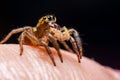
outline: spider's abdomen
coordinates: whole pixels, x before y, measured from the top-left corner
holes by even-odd
[[[59,41],[63,41],[71,39],[70,38],[70,36],[67,30],[63,30],[65,31],[61,30],[64,28],[62,28],[59,30],[55,28],[50,28],[50,33]]]

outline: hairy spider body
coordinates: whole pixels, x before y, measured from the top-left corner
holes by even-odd
[[[56,65],[56,64],[54,60],[53,56],[50,49],[48,45],[49,43],[50,42],[51,42],[56,50],[61,61],[62,63],[63,61],[62,56],[60,50],[59,45],[57,41],[61,42],[65,47],[68,51],[73,52],[66,43],[65,41],[67,40],[70,41],[73,47],[74,52],[77,54],[78,60],[80,63],[80,59],[82,56],[82,47],[81,40],[80,40],[78,32],[74,29],[67,29],[66,27],[62,27],[62,29],[56,22],[56,17],[52,15],[46,15],[39,19],[39,20],[36,26],[35,27],[27,26],[26,26],[22,28],[14,29],[1,41],[0,42],[1,44],[6,42],[13,34],[16,34],[22,32],[18,39],[20,46],[20,55],[22,55],[23,51],[23,44],[27,44],[27,45],[29,44],[37,46],[42,45],[40,46],[44,46],[48,53],[48,54],[54,65],[55,67]],[[74,35],[74,37],[70,36],[73,35]]]

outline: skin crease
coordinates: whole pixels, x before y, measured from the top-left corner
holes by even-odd
[[[82,57],[81,62],[80,64],[79,62],[78,64],[76,55],[63,50],[61,50],[61,51],[63,58],[63,63],[61,63],[59,58],[54,48],[51,48],[56,64],[56,66],[53,65],[45,49],[42,47],[28,46],[24,45],[24,51],[22,56],[19,55],[20,50],[19,49],[19,45],[17,44],[1,44],[0,47],[0,80],[120,80],[120,78],[118,74],[112,69],[108,67],[103,66],[96,62],[85,57]]]

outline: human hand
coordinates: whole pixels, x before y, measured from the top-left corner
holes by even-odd
[[[63,58],[63,63],[60,62],[59,58],[55,49],[53,48],[51,48],[54,58],[55,58],[56,66],[54,66],[46,51],[43,47],[25,46],[24,47],[24,51],[22,56],[19,55],[20,50],[19,49],[19,45],[13,44],[1,44],[0,47],[0,80],[120,80],[120,76],[112,69],[101,65],[98,63],[92,60],[82,56],[81,63],[78,63],[76,55],[66,51],[62,50],[61,51]]]

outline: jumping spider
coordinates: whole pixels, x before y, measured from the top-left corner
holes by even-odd
[[[26,26],[22,28],[14,29],[1,41],[0,42],[2,44],[6,42],[13,34],[16,34],[22,32],[18,39],[20,47],[20,55],[22,55],[23,51],[23,44],[25,44],[29,45],[29,44],[37,46],[39,45],[44,46],[48,53],[48,54],[52,61],[55,67],[56,65],[56,64],[53,57],[52,53],[48,45],[49,43],[50,42],[51,42],[56,50],[61,61],[62,63],[63,61],[62,56],[60,50],[59,45],[57,41],[58,41],[63,44],[66,49],[71,52],[75,52],[75,54],[76,54],[78,58],[78,61],[79,63],[82,56],[82,46],[80,38],[78,32],[74,29],[68,29],[64,26],[65,27],[60,27],[56,22],[56,17],[52,15],[47,15],[42,17],[41,17],[38,22],[36,26],[35,27],[27,26]],[[69,47],[65,41],[67,40],[70,41],[72,45],[73,49],[73,50]],[[72,34],[73,36],[73,37],[71,36]]]

